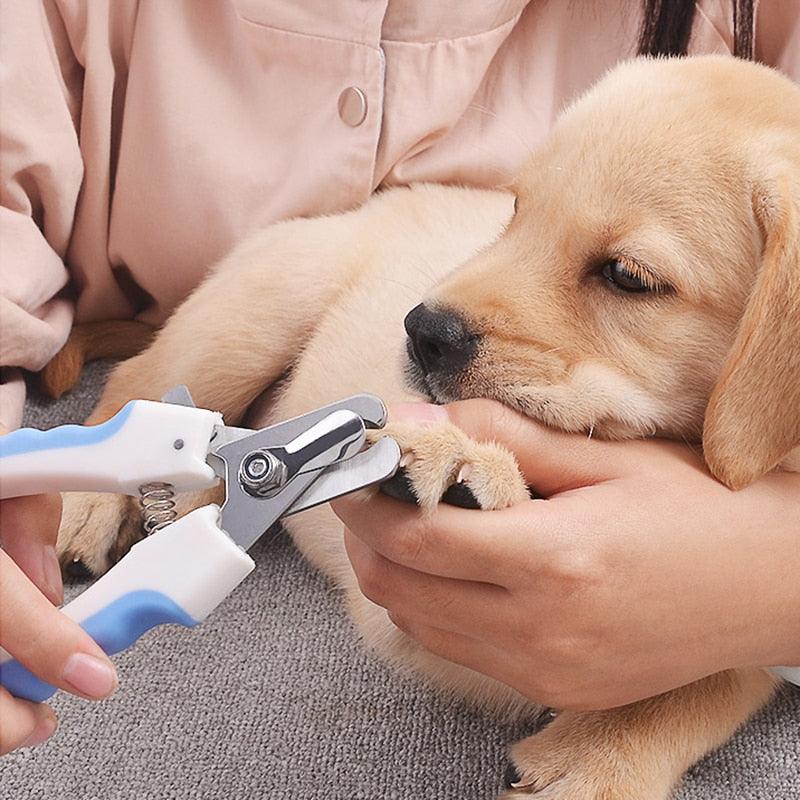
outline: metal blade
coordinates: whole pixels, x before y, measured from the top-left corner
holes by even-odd
[[[195,404],[187,386],[182,384],[169,389],[163,396],[160,402],[190,407],[195,407]]]
[[[229,445],[246,439],[249,449],[286,445],[303,432],[339,409],[351,411],[361,417],[366,428],[373,429],[384,427],[387,416],[386,409],[382,401],[376,396],[364,393],[336,402],[296,417],[259,430],[229,426],[220,426],[216,429],[209,454],[225,460]]]
[[[284,445],[252,449],[253,436],[225,446],[219,453],[225,460],[227,468],[226,480],[228,495],[221,512],[221,525],[237,544],[247,550],[322,473],[330,465],[358,454],[364,445],[365,431],[363,420],[351,411],[340,409],[329,414],[306,430],[302,430],[292,441]],[[255,459],[264,463],[265,456],[283,470],[275,473],[251,472]],[[273,478],[278,475],[277,483]]]
[[[382,445],[374,454],[362,461],[374,448],[358,454],[361,444],[354,441],[334,457],[326,456],[327,465],[317,462],[320,468],[314,469],[315,458],[309,458],[308,472],[300,466],[296,474],[274,495],[255,497],[243,488],[238,477],[243,460],[255,450],[264,449],[276,453],[290,445],[293,450],[304,441],[304,434],[339,411],[348,411],[358,416],[366,428],[381,428],[386,421],[386,410],[381,400],[372,395],[362,393],[258,431],[225,427],[219,428],[209,450],[208,461],[223,479],[226,487],[226,499],[222,508],[222,526],[238,545],[248,550],[271,525],[291,508],[293,513],[387,478],[394,472],[399,461],[399,451],[394,443]],[[339,473],[340,467],[356,460],[354,469],[342,471],[340,480],[327,478],[328,472]],[[309,500],[301,499],[320,480],[329,480],[327,487],[309,494]],[[311,456],[312,447],[306,451]]]
[[[291,481],[275,496],[267,498],[254,497],[248,494],[239,484],[234,473],[232,481],[228,486],[228,497],[221,510],[221,526],[236,544],[246,550],[250,549],[273,524],[284,515],[287,504],[291,505],[322,474],[322,470],[299,474]]]
[[[282,516],[288,516],[329,501],[349,493],[387,480],[394,475],[398,467],[401,456],[398,444],[389,437],[384,437],[367,450],[345,461],[340,462],[325,469],[321,475]]]
[[[353,411],[340,409],[331,413],[300,434],[287,445],[270,449],[287,466],[290,479],[297,474],[324,468],[344,459],[347,459],[360,452],[364,445],[366,436],[363,419]]]

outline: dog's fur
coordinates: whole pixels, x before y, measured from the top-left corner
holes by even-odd
[[[707,58],[632,62],[617,68],[561,116],[548,142],[533,155],[509,193],[423,185],[381,193],[360,209],[338,216],[279,223],[252,236],[234,251],[177,311],[147,350],[116,368],[91,420],[102,421],[132,397],[157,399],[174,384],[187,383],[199,406],[221,410],[235,424],[266,388],[275,387],[261,403],[260,423],[293,416],[356,391],[371,391],[392,402],[416,396],[404,383],[404,315],[419,302],[456,313],[480,337],[476,355],[464,371],[445,380],[422,376],[426,393],[439,401],[470,397],[493,398],[553,427],[613,438],[657,436],[701,442],[710,471],[730,488],[742,488],[773,468],[800,465],[800,89],[767,68],[727,58]],[[512,752],[521,780],[509,795],[571,800],[663,800],[688,766],[722,742],[771,695],[776,682],[764,671],[726,672],[650,700],[602,713],[563,712],[542,732],[518,744]],[[362,596],[344,551],[340,524],[325,506],[287,520],[286,526],[305,555],[347,592],[354,617],[368,641],[391,658],[410,664],[443,686],[511,714],[531,705],[509,688],[426,652],[394,627],[383,610]],[[525,501],[526,489],[512,458],[494,445],[474,443],[450,427],[422,430],[397,426],[391,431],[407,452],[420,454],[409,470],[415,493],[429,507],[460,473],[485,509]],[[113,496],[68,496],[58,548],[65,563],[77,559],[100,573],[138,537],[138,516],[130,500]],[[630,295],[613,287],[599,272],[607,261],[616,259],[659,291]],[[187,503],[209,502],[208,493]]]

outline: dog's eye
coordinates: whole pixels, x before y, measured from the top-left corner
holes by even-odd
[[[658,287],[649,284],[639,276],[634,273],[621,262],[617,260],[612,260],[607,262],[602,266],[601,273],[604,279],[620,290],[631,293],[639,293],[657,291]]]
[[[513,209],[513,213],[516,214],[518,209],[518,197],[516,196],[515,195]]]

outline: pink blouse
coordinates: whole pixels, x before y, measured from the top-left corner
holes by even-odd
[[[616,62],[635,54],[640,10],[639,0],[460,0],[458,4],[420,0],[168,0],[4,0],[1,6],[0,103],[0,366],[0,423],[18,426],[25,392],[20,369],[39,370],[63,344],[73,321],[135,317],[160,323],[238,239],[252,229],[286,217],[342,211],[364,202],[377,187],[425,180],[488,186],[504,185],[547,133],[560,109]],[[797,0],[761,0],[757,13],[756,56],[800,81],[800,17]],[[732,51],[732,0],[699,0],[690,53]]]

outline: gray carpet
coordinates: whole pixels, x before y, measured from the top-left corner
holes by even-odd
[[[317,800],[490,800],[500,785],[506,747],[524,731],[499,724],[388,669],[359,645],[335,592],[303,562],[284,536],[261,542],[254,555],[259,567],[216,613],[194,632],[171,626],[151,631],[130,651],[117,657],[122,687],[113,699],[96,705],[62,694],[53,701],[62,723],[55,737],[42,747],[13,754],[0,762],[0,796],[5,800],[115,800],[125,798],[231,800],[258,798]],[[800,797],[800,690],[787,690],[727,745],[695,768],[679,794],[680,800],[792,800]],[[42,427],[85,418],[103,378],[102,365],[88,370],[78,391],[55,405],[32,397],[25,423]]]

